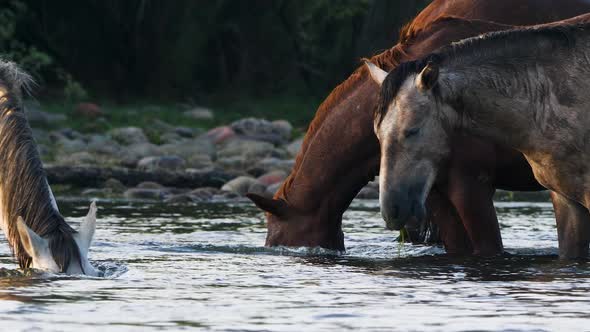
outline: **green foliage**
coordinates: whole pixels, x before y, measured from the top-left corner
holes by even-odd
[[[278,94],[296,93],[322,97],[358,65],[358,59],[393,45],[400,27],[425,4],[424,0],[391,1],[387,0],[211,0],[207,1],[179,0],[170,1],[150,0],[105,1],[101,0],[6,0],[0,10],[0,51],[7,57],[15,60],[36,77],[48,91],[62,91],[68,100],[85,99],[89,90],[94,95],[105,95],[120,98],[157,98],[205,100],[207,96],[223,94],[248,95],[257,98]]]
[[[64,74],[63,79],[65,83],[63,90],[64,97],[67,103],[72,103],[87,100],[89,95],[79,82],[75,81],[69,74]]]
[[[17,23],[21,22],[23,18],[28,14],[27,5],[21,0],[8,0],[0,10],[0,49],[3,57],[16,62],[37,79],[42,78],[42,72],[53,64],[53,59],[48,53],[41,51],[35,46],[17,38]]]

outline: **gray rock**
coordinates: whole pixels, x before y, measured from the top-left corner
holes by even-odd
[[[188,158],[186,162],[186,166],[187,168],[198,169],[208,169],[213,167],[213,162],[210,157],[211,156],[205,155],[201,155],[197,154],[192,156]]]
[[[201,107],[196,107],[194,108],[183,112],[184,116],[192,119],[199,120],[210,120],[214,118],[214,115],[212,111],[208,109]]]
[[[121,151],[121,146],[116,142],[109,137],[105,135],[100,135],[91,135],[88,139],[87,147],[87,151],[94,153],[105,154],[113,156],[118,156]]]
[[[262,175],[256,179],[261,183],[267,186],[269,186],[276,183],[280,183],[284,181],[287,176],[287,172],[280,170],[275,170]]]
[[[113,178],[109,178],[111,179],[106,180],[103,186],[106,189],[108,189],[115,193],[122,193],[127,189],[125,185],[124,185],[118,180]]]
[[[84,190],[80,193],[84,196],[95,197],[108,197],[113,196],[113,192],[112,189],[108,188],[88,188]]]
[[[224,191],[228,191],[236,193],[243,197],[248,192],[257,193],[264,193],[266,187],[255,179],[251,177],[245,176],[240,176],[226,183],[221,189]]]
[[[270,185],[266,188],[266,192],[265,193],[268,198],[273,197],[283,184],[282,182],[278,182]]]
[[[236,134],[231,127],[227,126],[221,126],[210,130],[204,134],[204,138],[205,137],[210,140],[215,144],[221,144],[226,142],[236,137]]]
[[[178,171],[184,169],[186,165],[186,161],[178,156],[153,156],[151,157],[145,157],[138,161],[137,166],[138,169],[147,171],[152,172],[158,170]]]
[[[61,154],[56,157],[56,163],[62,165],[75,166],[90,165],[94,165],[98,164],[97,157],[87,152],[83,151],[82,152],[78,152],[67,154]]]
[[[60,137],[56,143],[56,147],[59,153],[67,154],[81,152],[87,152],[87,144],[81,139],[69,139],[65,137]]]
[[[165,198],[168,194],[167,190],[159,189],[150,189],[136,188],[132,188],[124,191],[124,197],[128,199],[140,199],[157,200],[161,200]]]
[[[288,121],[284,120],[277,120],[272,122],[272,125],[276,132],[278,132],[280,136],[284,138],[288,141],[291,137],[293,129],[293,127]]]
[[[184,193],[182,194],[178,194],[167,197],[164,201],[165,203],[174,204],[191,203],[195,201],[193,197],[188,194]]]
[[[67,116],[63,114],[48,113],[37,109],[26,109],[26,115],[29,122],[32,127],[45,127],[54,125],[67,120]]]
[[[124,127],[120,128],[116,128],[109,131],[109,134],[114,140],[123,145],[130,145],[144,143],[148,143],[148,139],[142,129],[137,127]]]
[[[208,187],[202,187],[204,188],[199,188],[192,191],[189,194],[195,201],[204,202],[212,200],[212,198],[216,195],[222,195],[224,192],[221,190],[216,188]]]
[[[196,139],[183,141],[172,144],[165,144],[159,147],[162,154],[167,155],[176,155],[186,160],[195,155],[207,155],[212,158],[214,158],[216,153],[216,149],[213,143],[209,140],[205,138],[198,138]]]
[[[86,137],[84,135],[70,128],[63,128],[57,131],[53,131],[49,134],[54,137],[51,138],[57,140],[63,137],[64,137],[71,140],[78,139],[82,140]]]
[[[252,139],[268,142],[277,145],[279,145],[287,143],[291,135],[291,130],[287,127],[290,127],[286,121],[282,121],[275,124],[264,119],[246,118],[237,121],[231,124],[231,127],[236,134]]]
[[[140,143],[128,146],[121,150],[119,157],[122,161],[122,164],[128,167],[135,167],[138,161],[144,157],[153,156],[160,156],[163,154],[159,147],[153,144],[149,143]]]
[[[266,158],[261,160],[254,165],[251,169],[256,169],[260,173],[264,174],[273,171],[280,170],[290,174],[295,162],[294,160],[286,160],[274,158]],[[250,173],[251,171],[249,168],[248,172]]]
[[[304,139],[303,137],[302,137],[295,140],[286,146],[286,149],[290,155],[290,156],[295,157],[296,157],[300,150]]]
[[[136,188],[141,189],[164,189],[166,188],[162,185],[156,182],[148,181],[144,181],[146,182],[142,182],[137,185]]]
[[[243,156],[235,156],[233,157],[227,157],[219,158],[215,161],[215,165],[219,168],[240,171],[244,171],[248,166],[248,164]]]
[[[247,161],[254,161],[269,157],[280,158],[286,156],[286,153],[282,150],[275,149],[273,145],[267,142],[251,140],[237,139],[231,140],[221,147],[217,153],[217,158],[227,158],[239,156],[243,157]]]

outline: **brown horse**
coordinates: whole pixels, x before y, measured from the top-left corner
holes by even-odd
[[[590,150],[588,133],[590,98],[587,92],[590,87],[588,79],[590,56],[590,13],[568,20],[539,26],[487,34],[451,45],[422,59],[402,64],[389,74],[369,64],[372,75],[382,88],[375,118],[375,130],[381,144],[380,196],[385,198],[381,203],[382,215],[400,228],[412,216],[420,218],[424,207],[425,196],[433,183],[440,165],[451,155],[452,135],[459,132],[475,135],[520,150],[530,163],[537,180],[551,191],[556,213],[560,258],[587,258],[590,241],[590,173],[588,166]]]
[[[292,172],[273,199],[267,199],[254,195],[249,196],[260,208],[267,212],[268,231],[266,245],[315,246],[343,250],[344,244],[341,226],[342,215],[358,192],[378,171],[380,155],[378,141],[373,130],[373,112],[377,101],[378,85],[374,83],[364,66],[358,69],[343,83],[334,90],[320,106],[309,128]],[[468,253],[472,251],[479,254],[497,254],[503,250],[492,198],[495,187],[517,190],[536,190],[541,188],[533,178],[530,168],[520,153],[471,138],[467,140],[458,139],[453,142],[453,154],[445,177],[431,192],[429,198],[431,218],[440,225],[442,238],[448,252]],[[372,59],[373,63],[388,71],[397,67],[401,62],[416,59],[454,41],[486,32],[507,29],[505,25],[481,21],[485,20],[514,25],[526,25],[547,22],[574,16],[590,11],[590,2],[579,0],[552,1],[548,0],[508,0],[480,1],[464,0],[448,1],[440,0],[432,3],[402,31],[399,44]],[[464,229],[457,217],[463,222]]]

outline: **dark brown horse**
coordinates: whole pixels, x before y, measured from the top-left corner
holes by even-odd
[[[342,215],[360,189],[377,174],[379,163],[379,145],[373,129],[373,111],[376,105],[378,89],[363,66],[358,69],[344,82],[335,89],[320,106],[309,128],[292,172],[273,199],[267,199],[254,195],[249,196],[260,208],[267,212],[268,231],[266,245],[315,246],[343,250],[344,244],[341,226]],[[484,254],[488,255],[500,253],[503,249],[492,197],[495,188],[518,190],[537,190],[541,188],[534,179],[530,168],[520,153],[472,138],[466,139],[456,138],[452,145],[453,152],[446,172],[442,173],[428,199],[430,218],[440,226],[442,239],[448,252]],[[402,31],[399,44],[387,51],[372,58],[372,62],[389,72],[402,62],[419,58],[449,43],[486,32],[508,29],[512,25],[529,25],[553,21],[575,16],[590,11],[590,3],[582,0],[506,0],[484,1],[462,0],[440,0],[432,3]]]

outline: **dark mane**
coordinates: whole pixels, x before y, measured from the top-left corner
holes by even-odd
[[[31,81],[29,76],[18,69],[14,63],[0,61],[0,189],[2,214],[8,227],[7,234],[9,242],[21,268],[26,268],[30,267],[32,260],[22,246],[16,225],[17,217],[21,216],[29,228],[48,241],[53,258],[61,270],[65,272],[72,260],[77,261],[82,267],[79,249],[73,237],[76,231],[69,226],[61,215],[53,206],[44,170],[29,126],[22,107],[21,91],[27,88]]]
[[[389,106],[396,96],[407,78],[420,72],[429,64],[440,65],[446,64],[452,61],[461,61],[461,64],[482,65],[495,61],[500,57],[504,65],[512,64],[516,66],[522,63],[519,59],[550,55],[555,50],[574,47],[578,33],[586,31],[590,27],[590,23],[577,23],[579,24],[546,25],[486,33],[480,36],[469,38],[443,47],[436,52],[417,60],[405,62],[401,64],[387,76],[382,85],[378,105],[375,111],[375,119],[380,122],[386,113]]]

